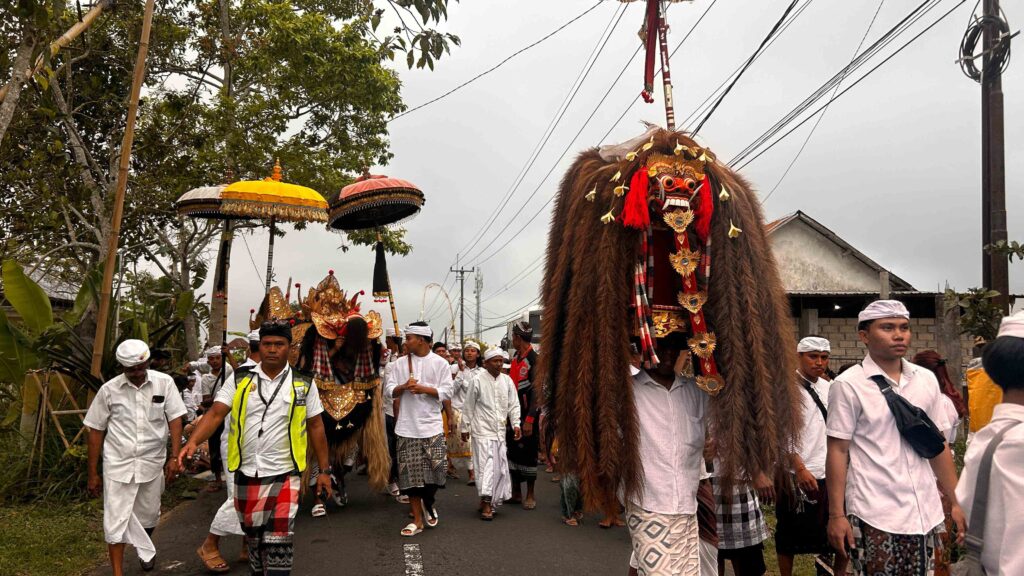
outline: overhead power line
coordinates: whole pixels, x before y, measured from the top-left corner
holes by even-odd
[[[828,110],[827,105],[811,128],[799,149],[778,180],[769,192],[761,201],[762,206],[770,198],[779,187],[799,158],[806,147],[821,121],[824,117]],[[880,0],[872,17],[854,52],[850,65],[854,62],[859,54],[863,45],[879,14],[885,0]],[[839,91],[842,82],[848,71],[843,74],[832,93],[832,97]]]
[[[467,86],[472,83],[496,70],[506,63],[523,53],[549,39],[580,19],[598,7],[604,0],[600,0],[589,8],[538,40],[518,50],[495,65],[440,95],[428,101],[400,113],[392,117],[389,121],[393,121],[445,98]]]
[[[791,128],[769,145],[761,150],[738,166],[734,162],[730,162],[730,166],[735,170],[740,170],[758,158],[772,148],[814,117],[832,102],[844,95],[906,48],[963,5],[968,0],[960,0],[957,4],[925,28],[919,32],[895,51],[837,94],[829,99],[825,104],[817,109]]]

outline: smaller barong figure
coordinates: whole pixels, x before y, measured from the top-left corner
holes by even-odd
[[[310,291],[303,305],[306,315],[312,319],[313,329],[306,330],[301,343],[296,371],[311,379],[319,390],[324,407],[323,418],[335,474],[335,503],[341,507],[347,503],[345,476],[354,466],[360,447],[367,458],[370,484],[375,490],[382,490],[387,486],[390,467],[383,413],[380,368],[381,345],[378,340],[382,333],[380,315],[372,311],[365,315],[360,314],[359,292],[348,298],[331,270],[327,277]],[[326,515],[325,503],[318,497],[312,511],[314,517]],[[320,471],[315,465],[310,473],[309,484],[313,486]]]
[[[477,372],[468,382],[463,409],[463,442],[471,439],[473,464],[476,475],[477,492],[480,497],[481,519],[492,521],[494,510],[512,495],[511,477],[507,459],[507,448],[505,442],[505,428],[510,421],[513,426],[513,438],[518,441],[521,437],[519,400],[515,386],[509,376],[501,372],[503,361],[502,350],[496,347],[488,350],[484,356],[484,370]]]

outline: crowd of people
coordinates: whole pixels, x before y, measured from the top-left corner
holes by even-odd
[[[603,527],[627,525],[632,543],[630,575],[724,575],[727,562],[737,576],[766,574],[765,543],[771,535],[761,505],[775,505],[775,552],[782,576],[793,574],[795,556],[812,555],[822,574],[948,575],[951,543],[967,544],[960,562],[977,562],[990,575],[1024,575],[1024,558],[1013,538],[1024,531],[1018,504],[1024,487],[1020,456],[1024,437],[1024,339],[1024,312],[1004,319],[997,339],[984,347],[983,368],[1005,393],[989,424],[972,437],[959,480],[950,448],[966,408],[939,355],[927,350],[906,361],[912,338],[907,308],[897,301],[880,299],[860,312],[858,334],[867,351],[864,360],[834,373],[829,366],[831,342],[815,335],[802,338],[793,352],[799,365],[791,381],[778,384],[799,389],[802,428],[786,462],[722,480],[713,430],[707,425],[712,402],[687,369],[692,358],[683,335],[672,334],[658,342],[659,364],[646,370],[634,343],[629,377],[639,425],[642,489],[600,506]],[[578,527],[585,508],[574,471],[560,467],[557,431],[545,425],[546,399],[536,373],[538,359],[529,322],[514,325],[510,353],[472,340],[445,346],[425,322],[413,322],[401,334],[388,330],[371,367],[364,367],[361,342],[350,366],[344,363],[345,338],[357,339],[351,323],[309,338],[315,367],[291,360],[294,321],[269,319],[248,335],[247,359],[238,363],[227,348],[213,347],[175,379],[153,368],[154,356],[144,341],[126,340],[116,348],[122,374],[102,385],[88,411],[88,490],[104,499],[104,532],[114,576],[123,574],[125,544],[134,545],[144,571],[153,569],[156,550],[152,540],[164,485],[202,460],[212,473],[211,492],[226,482],[226,496],[196,552],[206,569],[216,574],[231,570],[219,543],[222,536],[239,535],[245,539],[241,555],[254,575],[286,575],[292,569],[294,527],[305,485],[311,495],[313,517],[327,514],[327,504],[345,505],[345,473],[367,457],[346,445],[338,430],[372,426],[372,415],[363,415],[357,427],[329,414],[318,372],[346,384],[346,374],[379,375],[379,411],[390,459],[384,491],[409,508],[408,522],[395,534],[409,538],[440,524],[438,490],[458,475],[456,463],[463,459],[479,498],[479,518],[490,522],[504,503],[536,509],[538,466],[546,463],[560,484],[562,522]]]

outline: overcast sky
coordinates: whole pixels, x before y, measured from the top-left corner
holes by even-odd
[[[981,284],[980,143],[980,89],[954,62],[973,2],[969,2],[833,104],[794,167],[764,206],[770,220],[801,209],[920,290],[964,289]],[[419,317],[424,287],[431,282],[453,284],[448,270],[516,180],[620,4],[609,0],[561,32],[451,96],[390,123],[393,163],[372,170],[412,181],[426,193],[426,205],[418,217],[406,224],[414,251],[408,258],[388,258],[401,324]],[[529,267],[545,249],[550,208],[526,223],[554,194],[559,180],[577,152],[597,144],[643,87],[641,57],[633,63],[564,157],[558,159],[636,48],[643,10],[640,2],[629,6],[568,111],[506,207],[462,262],[469,267],[521,231],[509,245],[480,266],[484,276],[482,325],[496,325],[537,296],[542,266],[505,290],[507,283]],[[809,7],[746,73],[701,132],[701,140],[723,159],[731,158],[849,61],[878,6],[878,1],[848,2],[801,0]],[[399,69],[404,100],[411,107],[436,97],[552,31],[594,4],[594,0],[464,0],[449,5],[449,19],[442,28],[460,36],[463,41],[431,71]],[[685,118],[754,50],[790,2],[786,0],[719,0],[672,60],[677,116]],[[274,267],[281,286],[289,279],[312,286],[334,268],[346,290],[370,290],[373,260],[370,248],[340,252],[338,235],[314,227],[277,239]],[[1024,119],[1024,62],[1016,61],[1004,75],[1007,209],[1010,239],[1024,240]],[[230,279],[230,330],[245,331],[248,312],[260,302],[266,261],[266,231],[235,242]],[[813,120],[742,171],[763,196],[774,187],[803,142]],[[642,120],[665,124],[660,89],[655,104],[636,103],[606,141],[618,142],[642,133]],[[700,0],[671,6],[669,43],[674,47],[713,0]],[[887,0],[868,35],[866,47],[906,15],[919,1]],[[466,279],[466,333],[474,329],[473,281]],[[1024,263],[1011,264],[1011,290],[1024,293]],[[960,0],[945,0],[912,30],[920,30]],[[434,306],[431,322],[438,334],[448,322],[447,306]],[[1009,21],[1015,31],[1024,19],[1018,3],[1008,3]],[[913,35],[905,34],[882,53],[882,58]],[[484,338],[496,343],[502,331],[492,329]],[[854,79],[882,59],[877,58],[850,77]],[[389,325],[390,312],[376,304]],[[457,285],[449,293],[458,299]]]

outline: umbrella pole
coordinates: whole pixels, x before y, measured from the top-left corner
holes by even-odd
[[[389,305],[391,310],[394,330],[396,335],[400,333],[394,296],[389,272],[386,272]],[[382,236],[379,229],[377,231],[377,241],[382,243]]]
[[[660,48],[660,56],[662,64],[662,75],[667,129],[673,132],[676,128],[673,95],[673,89],[670,71],[670,60],[667,37],[666,5],[663,3],[659,5],[658,26],[658,37]]]
[[[97,324],[94,339],[91,366],[91,374],[102,379],[101,371],[107,333],[107,324],[110,310],[113,275],[117,257],[120,229],[128,178],[128,173],[141,88],[144,79],[155,0],[147,0],[145,5],[141,35],[133,75],[124,136],[122,142],[109,239],[100,293],[100,300],[97,315]]]
[[[270,233],[268,253],[268,258],[266,278],[266,285],[265,287],[266,293],[269,293],[271,285],[272,277],[273,258],[274,246],[276,231],[276,225],[275,218],[271,215],[270,222]]]
[[[233,240],[232,220],[225,220],[221,238],[221,244],[217,260],[217,268],[215,275],[214,298],[220,300],[222,318],[221,345],[227,344],[228,306],[228,277],[230,257]]]

